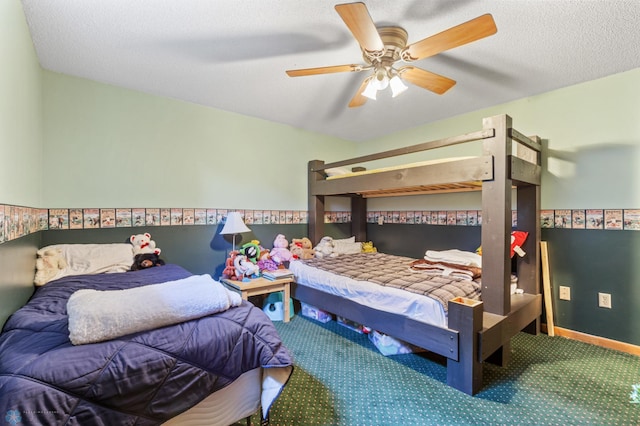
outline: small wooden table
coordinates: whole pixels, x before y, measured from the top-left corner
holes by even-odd
[[[270,280],[260,277],[246,281],[240,281],[223,278],[220,281],[231,290],[238,292],[241,294],[242,299],[247,300],[251,296],[259,295],[281,291],[283,291],[284,295],[283,300],[284,322],[289,322],[290,316],[290,283],[294,280],[291,278],[283,278],[275,280]]]

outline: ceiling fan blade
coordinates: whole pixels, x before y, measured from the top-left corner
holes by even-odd
[[[286,73],[291,77],[295,77],[313,75],[334,73],[347,72],[359,72],[364,68],[360,65],[354,64],[350,64],[348,65],[342,65],[322,67],[302,69],[292,70],[287,70]]]
[[[498,31],[491,14],[485,14],[469,21],[407,46],[402,53],[402,58],[406,61],[413,61],[426,58],[442,52],[486,37],[494,34]]]
[[[364,3],[358,2],[359,3],[339,4],[334,7],[352,33],[359,44],[366,52],[383,52],[385,49],[384,44],[372,19]]]
[[[366,78],[362,83],[358,90],[354,96],[351,100],[348,106],[351,108],[361,106],[365,104],[367,100],[367,97],[363,96],[362,93],[364,91],[368,84],[371,78]]]
[[[442,94],[444,93],[456,84],[456,81],[440,75],[427,71],[423,69],[411,66],[407,66],[397,70],[401,78],[410,82],[418,86],[438,94]]]

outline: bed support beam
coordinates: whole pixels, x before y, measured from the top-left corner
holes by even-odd
[[[356,241],[367,241],[367,200],[361,196],[357,195],[351,195],[351,226],[352,236],[355,236]]]
[[[325,197],[322,195],[315,195],[313,189],[315,182],[323,180],[325,177],[323,171],[315,171],[318,170],[322,170],[325,161],[317,160],[313,160],[308,163],[308,233],[309,233],[308,237],[312,242],[314,246],[318,243],[324,234],[324,211]]]
[[[483,119],[483,128],[495,128],[495,137],[483,140],[483,155],[492,155],[494,159],[493,169],[494,173],[493,180],[483,181],[482,200],[482,266],[483,270],[482,283],[482,292],[485,311],[503,316],[508,314],[510,310],[510,278],[511,272],[510,241],[512,218],[512,181],[509,174],[510,165],[508,161],[512,151],[512,141],[507,132],[512,126],[512,119],[506,114]]]
[[[483,370],[483,365],[479,357],[479,339],[483,321],[483,302],[459,297],[449,301],[448,324],[449,329],[457,330],[459,334],[459,351],[458,360],[447,359],[447,384],[465,393],[472,395],[478,392],[482,386]]]

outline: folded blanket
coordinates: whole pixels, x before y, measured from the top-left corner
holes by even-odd
[[[463,251],[455,249],[441,251],[427,250],[423,259],[435,262],[444,262],[457,265],[480,267],[482,266],[481,256],[472,252]]]
[[[410,267],[413,271],[425,272],[445,276],[450,276],[468,280],[474,280],[481,277],[481,267],[458,265],[445,262],[434,262],[424,259],[420,259],[411,262]]]
[[[90,289],[78,290],[70,296],[67,305],[69,324],[70,340],[75,345],[98,342],[111,339],[133,333],[162,327],[202,317],[229,309],[232,306],[239,306],[242,300],[238,294],[228,291],[221,283],[214,281],[210,275],[195,275],[183,279],[122,290],[112,290],[102,291]]]

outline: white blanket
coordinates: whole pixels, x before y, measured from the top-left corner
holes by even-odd
[[[472,252],[463,251],[455,249],[441,251],[427,250],[423,259],[434,262],[443,262],[465,266],[482,267],[482,259],[480,255]]]
[[[67,311],[69,318],[70,341],[75,345],[104,341],[129,334],[175,324],[226,310],[233,306],[239,306],[242,300],[239,294],[231,292],[209,275],[195,275],[184,279],[128,289],[103,291],[88,289],[79,290],[72,294],[67,303]]]

